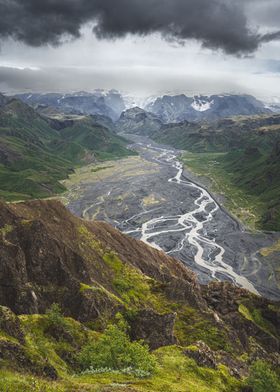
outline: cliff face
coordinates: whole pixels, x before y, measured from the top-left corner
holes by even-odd
[[[118,121],[116,122],[116,126],[119,132],[124,133],[129,133],[147,136],[152,134],[155,132],[159,131],[162,125],[161,120],[157,116],[142,109],[137,107],[134,107],[123,112],[120,117]]]
[[[128,268],[162,285],[164,292],[168,298],[182,300],[201,308],[205,306],[200,293],[200,289],[193,273],[188,270],[180,263],[160,252],[122,234],[105,223],[99,222],[90,223],[80,220],[69,213],[58,201],[34,201],[33,202],[14,204],[1,204],[0,213],[0,219],[4,224],[1,229],[0,263],[0,303],[9,307],[17,313],[42,313],[54,302],[59,302],[70,316],[86,321],[96,318],[99,314],[98,307],[114,309],[121,306],[120,301],[115,300],[113,294],[117,296],[118,292],[114,283],[114,268]],[[82,289],[94,286],[101,290]]]
[[[264,358],[278,364],[280,320],[279,304],[271,303],[248,292],[225,283],[215,282],[207,286],[202,286],[198,283],[194,274],[178,261],[148,246],[121,233],[104,222],[87,222],[73,216],[58,201],[33,201],[17,204],[0,204],[0,305],[10,308],[15,314],[42,314],[54,303],[59,303],[65,316],[69,316],[85,324],[92,329],[102,331],[114,318],[117,312],[121,312],[129,324],[131,339],[144,339],[152,349],[173,344],[188,345],[202,340],[209,346],[206,351],[220,350],[242,354],[245,350],[250,358]],[[0,329],[6,328],[4,332],[12,336],[21,334],[18,325],[7,320],[3,324],[0,317]],[[10,348],[6,343],[0,347],[4,358]],[[20,335],[19,341],[24,344],[23,339]]]

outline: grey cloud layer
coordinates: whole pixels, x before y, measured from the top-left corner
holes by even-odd
[[[215,49],[222,49],[225,53],[236,54],[249,53],[255,51],[261,43],[280,38],[280,33],[277,31],[263,35],[251,31],[248,26],[248,21],[241,2],[228,0],[58,0],[0,0],[0,37],[4,38],[9,36],[33,46],[39,46],[47,44],[59,44],[65,35],[73,37],[79,37],[81,27],[87,22],[95,22],[94,33],[100,38],[115,38],[122,37],[128,34],[147,35],[154,32],[160,33],[164,38],[183,42],[188,39],[195,39],[200,41],[203,46]]]

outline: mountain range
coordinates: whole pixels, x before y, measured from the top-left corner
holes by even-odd
[[[156,115],[165,123],[188,121],[204,121],[202,120],[212,121],[217,119],[239,115],[252,115],[272,112],[263,103],[250,95],[222,95],[200,96],[188,97],[183,94],[182,95],[170,96],[166,95],[157,99],[153,102],[148,104],[145,108],[148,111]]]
[[[204,120],[211,121],[221,118],[239,115],[254,115],[264,113],[271,113],[271,111],[265,104],[253,97],[248,95],[235,95],[231,94],[204,96],[198,96],[190,97],[183,94],[179,95],[165,95],[161,97],[142,99],[141,108],[156,115],[164,123],[187,121],[200,121]],[[14,96],[35,108],[43,108],[50,107],[65,113],[80,114],[89,114],[104,115],[110,118],[114,121],[118,120],[122,112],[135,106],[133,99],[129,99],[116,90],[105,91],[103,90],[97,90],[91,93],[81,92],[63,94],[55,93],[37,94],[27,93]]]
[[[120,93],[115,90],[106,91],[102,90],[97,90],[92,93],[82,92],[78,92],[70,94],[49,93],[43,94],[37,93],[33,94],[31,93],[19,94],[14,97],[36,108],[44,108],[49,107],[54,108],[64,113],[94,115],[105,115],[113,120],[117,120],[122,112],[125,108],[124,100]]]

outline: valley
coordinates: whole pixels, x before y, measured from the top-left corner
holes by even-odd
[[[105,119],[101,116],[67,115],[61,114],[50,118],[40,114],[31,107],[17,99],[7,98],[0,94],[0,198],[9,201],[25,200],[35,198],[47,198],[66,190],[59,181],[68,177],[74,168],[83,166],[90,162],[104,161],[134,154],[126,148],[127,141],[117,135],[114,131],[107,128],[104,124]]]
[[[0,392],[280,392],[280,58],[280,0],[236,1],[220,0],[112,1],[68,0],[64,1],[0,0],[0,370]]]
[[[279,237],[278,233],[266,234],[259,232],[250,232],[226,212],[224,208],[198,183],[198,179],[190,172],[183,168],[179,160],[180,151],[167,147],[163,147],[143,137],[128,135],[134,143],[129,147],[138,152],[139,157],[126,158],[117,162],[109,162],[95,170],[90,166],[80,169],[62,184],[69,189],[64,196],[70,212],[87,219],[105,220],[117,228],[133,237],[141,240],[179,259],[198,274],[200,282],[206,283],[213,279],[230,281],[239,286],[273,299],[279,298],[280,294],[273,266],[260,253],[261,249],[271,247]]]

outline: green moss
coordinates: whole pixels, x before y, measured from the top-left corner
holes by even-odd
[[[19,373],[2,370],[0,370],[0,391],[7,392],[15,392],[13,391],[22,392],[62,392],[66,391],[66,388],[58,382],[52,382],[38,378],[33,376],[20,374]]]
[[[0,330],[0,341],[4,340],[5,341],[13,342],[14,343],[18,343],[18,340],[15,338],[9,335],[5,332],[2,330]]]
[[[33,363],[44,364],[46,361],[56,369],[60,377],[65,377],[73,371],[66,362],[60,356],[61,351],[76,355],[77,348],[84,344],[96,335],[93,331],[87,330],[78,322],[70,318],[63,318],[63,325],[54,325],[54,327],[58,327],[68,335],[72,339],[69,341],[64,339],[63,333],[58,340],[51,336],[48,331],[50,326],[48,316],[42,315],[26,315],[22,316],[19,316],[25,335],[25,349],[27,354],[31,359]],[[74,348],[73,346],[72,342],[74,342]]]
[[[260,309],[255,308],[251,308],[248,304],[243,303],[239,305],[239,311],[242,315],[244,317],[248,320],[252,322],[265,332],[270,335],[275,337],[279,336],[275,328],[269,321],[264,318],[262,314]]]
[[[78,228],[78,234],[80,238],[80,240],[79,244],[82,249],[86,250],[87,246],[95,250],[98,254],[103,255],[104,252],[103,249],[101,242],[97,240],[94,234],[90,231],[89,231],[85,225],[80,225]]]
[[[190,352],[191,351],[195,352],[199,350],[200,349],[196,346],[194,345],[191,345],[187,346],[187,348]]]
[[[251,321],[253,321],[253,318],[249,310],[245,305],[241,304],[240,303],[238,310],[243,316],[244,317],[248,320]]]
[[[25,336],[25,343],[26,351],[33,362],[42,363],[44,358],[47,358],[49,364],[55,367],[55,368],[61,376],[66,374],[68,369],[66,364],[57,354],[55,350],[57,344],[49,336],[45,336],[44,331],[47,325],[44,316],[35,315],[31,316],[21,316],[21,320],[24,328]]]
[[[238,359],[246,363],[248,362],[249,358],[249,357],[248,353],[245,352],[239,356]]]
[[[111,251],[112,252],[108,252],[103,255],[103,260],[115,273],[119,273],[121,272],[123,268],[123,264],[122,262],[115,252]]]
[[[46,364],[46,358],[48,363],[55,367],[61,379],[56,382],[45,380],[25,374],[25,375],[2,369],[0,371],[0,391],[29,391],[60,392],[64,391],[123,392],[132,390],[136,392],[180,392],[184,391],[199,392],[237,392],[243,383],[230,375],[226,367],[220,365],[217,370],[198,366],[195,361],[184,355],[184,349],[174,346],[160,348],[154,352],[157,362],[155,370],[151,377],[144,379],[128,374],[116,374],[108,372],[101,374],[73,375],[73,370],[64,361],[60,355],[64,352],[74,355],[79,352],[79,348],[97,341],[102,335],[86,329],[78,322],[70,318],[64,318],[64,322],[67,326],[69,332],[73,338],[74,344],[63,340],[56,341],[47,331],[47,316],[41,315],[25,315],[19,317],[26,336],[26,350],[32,360],[39,363]],[[187,349],[197,349],[193,345]]]
[[[8,224],[7,224],[1,228],[0,229],[0,234],[1,234],[3,239],[5,239],[5,236],[13,231],[13,226]]]
[[[115,291],[116,291],[128,308],[131,307],[150,307],[159,312],[164,312],[168,310],[168,306],[169,304],[166,298],[160,293],[156,293],[154,290],[156,283],[153,279],[146,276],[135,268],[129,266],[122,262],[116,253],[112,252],[108,252],[103,255],[103,260],[112,271],[113,275],[113,286]]]
[[[181,345],[189,345],[196,341],[201,340],[205,342],[208,346],[214,350],[218,350],[221,349],[229,352],[233,352],[233,348],[230,343],[225,330],[219,329],[210,319],[208,320],[206,316],[201,314],[200,312],[193,308],[181,305],[177,311],[177,317],[175,323],[175,334]]]
[[[175,346],[173,347],[165,347],[158,350],[155,353],[158,359],[160,365],[157,370],[157,374],[152,378],[149,384],[151,388],[151,391],[161,391],[180,392],[184,391],[201,392],[208,392],[237,391],[241,383],[232,377],[224,366],[220,366],[218,370],[215,370],[198,366],[195,361],[189,358],[182,353],[182,350]],[[143,390],[149,390],[146,385]]]
[[[63,378],[58,382],[50,382],[33,377],[20,375],[15,373],[1,372],[0,374],[1,378],[0,385],[4,384],[10,387],[10,391],[18,390],[19,392],[28,391],[35,392],[44,391],[48,392],[59,391],[64,391],[121,392],[129,391],[142,392],[180,392],[184,391],[197,392],[233,392],[238,391],[242,383],[230,375],[226,367],[221,366],[216,370],[198,366],[195,362],[184,355],[181,349],[175,347],[169,347],[161,348],[154,353],[159,363],[153,376],[147,379],[140,379],[134,376],[130,375],[107,373]]]
[[[280,314],[280,307],[278,305],[274,304],[269,304],[268,307],[268,309],[278,314]]]
[[[21,222],[22,225],[25,226],[26,226],[32,223],[32,221],[31,220],[23,219]]]
[[[270,365],[269,365],[264,361],[258,360],[251,366],[250,371],[249,377],[247,381],[252,388],[254,392],[265,392],[267,391],[280,392],[280,379],[276,372],[274,372]]]
[[[83,292],[88,290],[93,291],[98,290],[98,288],[93,286],[90,286],[86,284],[82,283],[80,283],[80,292]]]
[[[108,165],[106,166],[101,166],[95,167],[91,169],[91,172],[96,172],[110,168],[115,167],[112,165]]]

